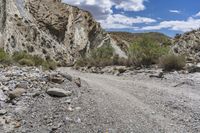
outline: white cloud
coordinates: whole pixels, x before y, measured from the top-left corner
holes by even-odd
[[[196,17],[200,17],[200,12],[199,12],[194,16]]]
[[[111,0],[63,0],[64,3],[65,1],[65,3],[77,6],[83,9],[91,12],[96,19],[103,19],[107,17],[108,15],[112,13],[112,9],[111,9],[113,4]]]
[[[137,29],[137,27],[134,27],[133,24],[144,23],[149,23],[156,22],[156,20],[150,18],[142,17],[134,17],[136,18],[126,16],[125,17],[124,12],[129,11],[140,11],[145,10],[145,8],[144,1],[148,1],[146,0],[63,0],[63,2],[80,7],[81,8],[90,11],[97,20],[97,21],[101,23],[102,27],[106,29],[122,29],[126,28],[133,29]],[[113,14],[112,8],[114,8],[122,10],[120,14]]]
[[[168,29],[176,31],[180,31],[184,32],[189,31],[194,29],[198,29],[200,26],[200,19],[195,19],[191,17],[189,18],[187,19],[189,20],[183,21],[177,21],[179,20],[173,21],[164,21],[158,24],[159,25],[151,26],[147,26],[142,28],[141,30],[153,30]]]
[[[119,0],[121,1],[117,0],[113,0],[113,2],[114,2],[117,9],[123,9],[125,11],[140,11],[145,9],[144,2],[143,4],[144,0],[125,0],[127,1]]]
[[[99,21],[102,25],[103,28],[108,29],[115,29],[113,28],[117,29],[128,28],[135,28],[133,29],[137,28],[133,26],[134,24],[147,23],[145,24],[156,22],[156,20],[150,18],[142,17],[138,17],[140,16],[133,18],[135,17],[130,17],[120,14],[112,14],[114,15],[110,15],[106,18],[108,19],[103,20],[99,20]]]
[[[178,10],[169,10],[169,12],[179,14],[182,12]]]
[[[98,20],[107,18],[111,13],[112,15],[112,8],[114,7],[118,9],[122,9],[124,11],[141,11],[145,9],[144,2],[146,0],[63,0],[63,2],[73,5],[78,6],[83,9],[90,11],[94,16]]]
[[[102,27],[106,29],[127,29],[125,28],[136,30],[156,30],[165,29],[177,31],[184,31],[182,32],[193,30],[191,29],[196,29],[200,27],[200,19],[194,18],[196,17],[200,17],[200,12],[186,20],[175,20],[163,21],[156,25],[151,26],[147,26],[139,28],[140,27],[135,27],[135,24],[147,24],[156,22],[156,20],[151,18],[145,17],[134,17],[126,16],[126,11],[135,11],[133,12],[145,10],[146,6],[145,8],[144,2],[149,0],[63,0],[63,2],[80,7],[81,8],[90,11],[97,20],[97,21],[101,23]],[[122,13],[118,14],[113,13],[113,8],[120,9]],[[182,12],[178,10],[169,10],[169,12],[179,14]]]

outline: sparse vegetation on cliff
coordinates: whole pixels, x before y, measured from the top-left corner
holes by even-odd
[[[8,65],[12,63],[11,58],[9,55],[10,54],[8,54],[2,49],[0,49],[0,63],[3,64]]]
[[[50,59],[46,60],[45,60],[40,57],[35,55],[31,55],[23,51],[21,52],[15,52],[12,56],[8,54],[2,49],[0,49],[0,63],[6,65],[17,64],[25,66],[41,66],[45,69],[47,70],[50,69],[55,69],[57,65],[57,63]]]
[[[158,43],[148,38],[144,38],[143,40],[137,42],[130,45],[129,50],[129,54],[128,52],[129,58],[129,64],[136,66],[144,66],[146,67],[157,63],[159,58],[163,55],[167,54],[169,50],[168,46],[161,45]]]
[[[91,52],[89,56],[80,58],[78,61],[77,59],[76,66],[84,67],[82,66],[94,66],[101,67],[106,66],[113,65],[113,59],[114,49],[109,45],[105,45],[99,48],[95,49],[92,51]]]
[[[153,39],[144,37],[144,38],[139,41],[137,41],[129,46],[128,53],[128,59],[121,58],[117,55],[114,54],[114,52],[113,48],[109,45],[104,46],[100,48],[94,49],[88,57],[81,58],[76,62],[76,66],[81,67],[86,67],[84,66],[91,67],[93,66],[98,67],[102,67],[114,65],[124,66],[141,67],[149,67],[156,64],[162,68],[167,71],[175,70],[179,70],[183,69],[186,63],[185,58],[182,56],[175,55],[169,52],[170,50],[169,45],[165,45],[161,44]]]

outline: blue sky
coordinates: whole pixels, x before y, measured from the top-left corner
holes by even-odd
[[[161,32],[170,36],[173,36],[178,33],[182,33],[194,29],[200,28],[200,0],[62,0],[65,2],[79,7],[86,10],[90,11],[96,19],[97,21],[101,23],[102,27],[109,31],[119,31],[140,32]]]

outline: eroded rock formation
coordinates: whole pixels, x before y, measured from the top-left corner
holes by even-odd
[[[6,52],[12,53],[16,51],[26,51],[34,55],[38,55],[46,59],[50,58],[55,60],[59,62],[64,65],[72,63],[83,54],[87,54],[91,49],[102,46],[104,44],[110,44],[110,36],[101,28],[100,24],[95,21],[89,12],[81,10],[81,9],[62,3],[61,0],[0,0],[0,47],[3,47]]]
[[[181,54],[186,56],[188,61],[192,63],[196,63],[200,62],[200,30],[193,30],[193,31],[185,33],[182,35],[177,35],[174,40],[174,44],[175,44],[173,47],[173,51],[176,53]]]

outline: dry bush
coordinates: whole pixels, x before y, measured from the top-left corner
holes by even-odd
[[[169,55],[166,55],[160,58],[160,64],[159,62],[160,66],[164,69],[163,70],[167,71],[180,70],[184,68],[186,64],[186,60],[184,56],[171,54],[167,54]]]

